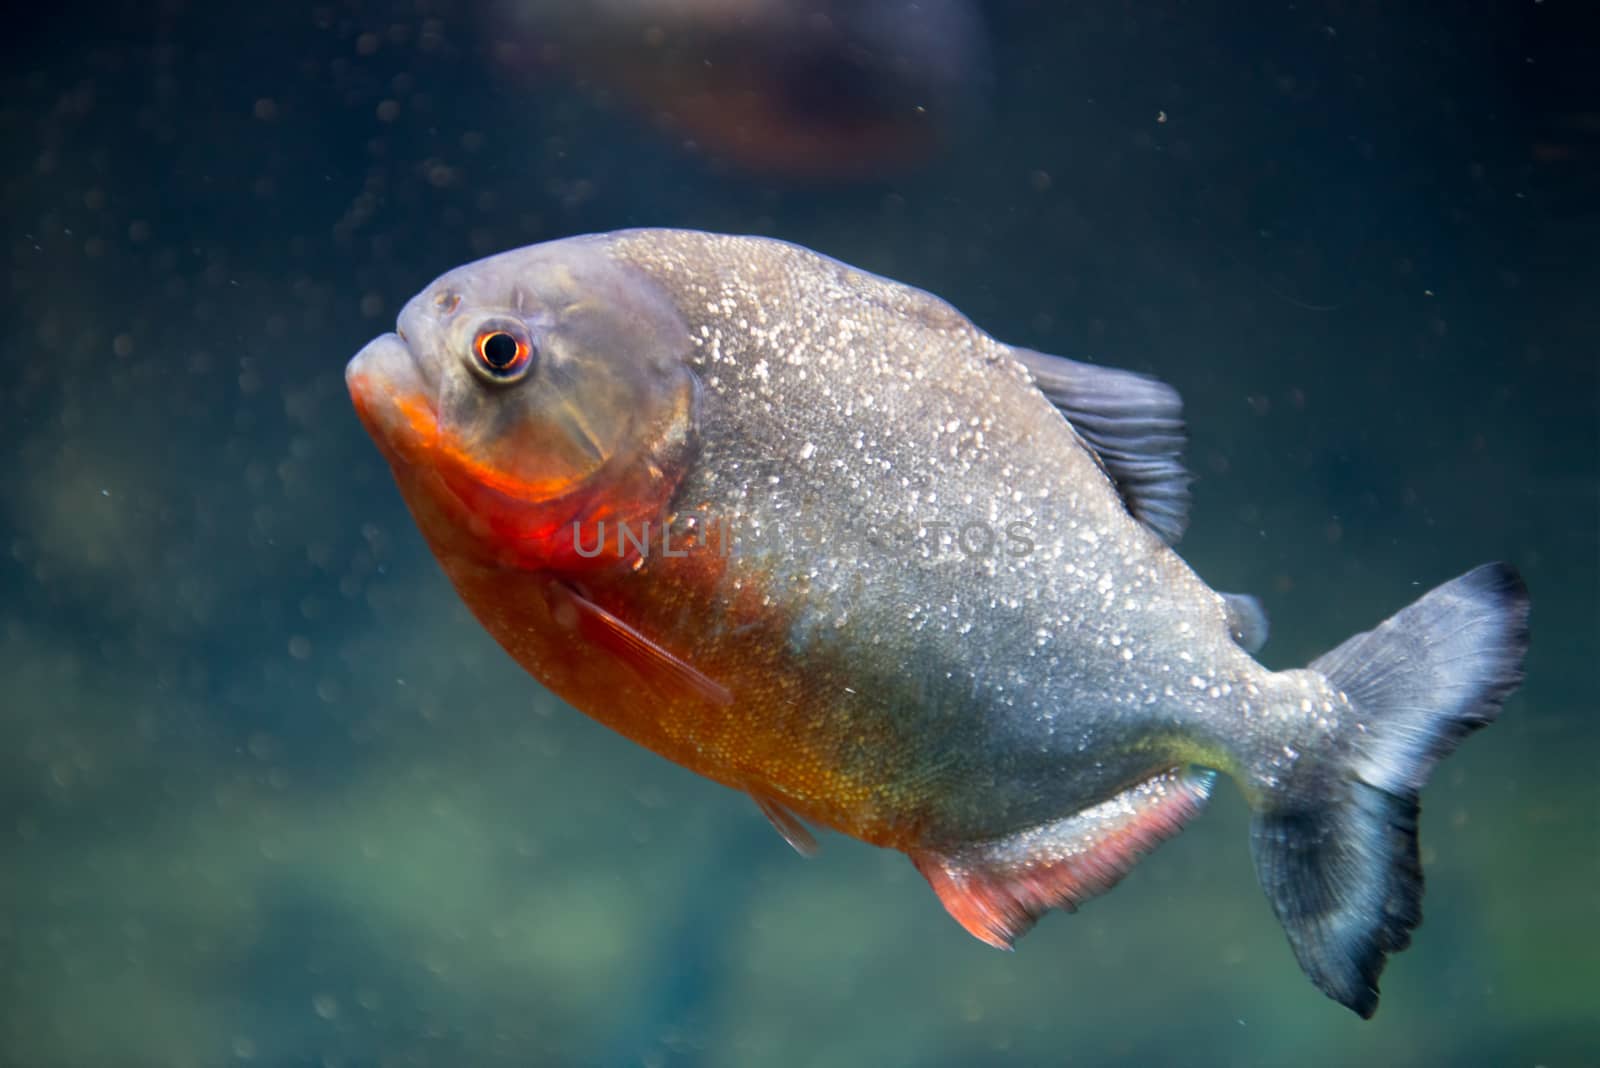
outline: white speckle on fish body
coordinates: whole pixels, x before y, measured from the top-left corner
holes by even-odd
[[[803,642],[821,642],[872,681],[857,693],[891,695],[897,726],[909,738],[965,747],[948,773],[993,781],[990,769],[1017,752],[1056,752],[1055,719],[1101,770],[1074,753],[1008,784],[1012,821],[1065,811],[1064,801],[1130,781],[1159,751],[1150,738],[1201,726],[1208,750],[1238,746],[1252,760],[1282,759],[1279,716],[1293,716],[1302,699],[1328,703],[1304,682],[1280,683],[1234,644],[1215,594],[1128,512],[1094,456],[1037,388],[1012,351],[933,297],[776,242],[680,232],[639,231],[603,238],[611,252],[662,286],[684,314],[709,418],[698,425],[700,458],[684,487],[733,517],[762,548],[729,561],[725,589],[770,589],[765,573],[792,574],[809,562],[822,577],[801,593],[785,588],[775,604],[814,622],[797,628]],[[999,552],[974,555],[948,549],[963,523],[982,522],[999,535]],[[1018,558],[1006,555],[1004,533],[1011,522],[1025,523],[1032,549]],[[926,533],[929,523],[945,524],[942,553]],[[1315,727],[1308,714],[1290,733]],[[797,536],[811,522],[821,536]]]

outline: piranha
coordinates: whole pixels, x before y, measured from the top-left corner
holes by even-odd
[[[686,231],[640,230],[559,240],[495,255],[448,272],[404,305],[395,332],[373,339],[346,368],[352,400],[445,573],[483,626],[534,677],[574,707],[671,760],[748,795],[795,848],[814,852],[813,824],[907,854],[953,918],[980,940],[1007,949],[1049,909],[1069,910],[1112,887],[1143,855],[1202,811],[1218,771],[1234,780],[1252,808],[1251,845],[1259,879],[1301,966],[1318,988],[1364,1017],[1376,1011],[1380,970],[1420,921],[1419,793],[1435,764],[1495,716],[1521,678],[1530,602],[1513,568],[1489,563],[1448,582],[1299,670],[1269,671],[1253,657],[1267,633],[1257,601],[1211,590],[1171,548],[1184,528],[1188,497],[1179,396],[1158,380],[1002,344],[934,296],[780,241]]]

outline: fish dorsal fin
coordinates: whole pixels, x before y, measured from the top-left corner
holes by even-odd
[[[1269,637],[1269,621],[1264,609],[1257,597],[1248,594],[1221,593],[1230,633],[1237,644],[1247,652],[1253,655],[1261,650]]]
[[[577,630],[581,637],[617,657],[658,690],[667,694],[686,693],[720,706],[732,704],[732,695],[727,689],[591,600],[569,584],[558,581],[551,584],[552,612],[556,619]]]
[[[1150,376],[1098,366],[1015,347],[1011,350],[1029,372],[1040,391],[1056,406],[1095,453],[1121,495],[1129,512],[1169,544],[1177,543],[1188,521],[1190,477],[1181,460],[1185,439],[1181,397],[1173,388]]]
[[[1177,832],[1205,806],[1214,778],[1214,772],[1174,768],[1061,820],[993,840],[964,844],[946,852],[916,852],[911,857],[953,918],[976,938],[1006,950],[1050,908],[1074,911],[1079,904],[1112,888],[1140,857]]]
[[[797,815],[777,801],[760,794],[752,793],[752,798],[774,827],[797,853],[808,858],[816,855],[820,849],[814,836]]]

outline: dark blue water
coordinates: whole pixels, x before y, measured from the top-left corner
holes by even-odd
[[[463,1065],[1590,1064],[1600,1062],[1597,618],[1600,103],[1575,76],[1587,28],[1568,3],[1460,5],[999,3],[981,6],[989,57],[958,76],[950,143],[832,182],[758,169],[659,125],[657,112],[602,68],[507,72],[477,6],[459,2],[217,5],[165,2],[31,8],[10,17],[0,84],[7,304],[0,337],[0,1062],[19,1065]],[[1258,592],[1274,622],[1268,665],[1294,667],[1481,560],[1515,562],[1534,593],[1528,681],[1495,724],[1443,766],[1423,799],[1426,923],[1384,976],[1384,1007],[1362,1023],[1302,979],[1250,869],[1243,803],[1226,787],[1203,819],[1079,914],[1051,916],[1009,956],[981,946],[954,926],[905,859],[830,834],[818,860],[799,860],[743,799],[628,744],[543,693],[469,619],[429,557],[343,392],[343,363],[435,274],[486,252],[549,238],[640,224],[778,235],[942,294],[1003,340],[1161,375],[1186,397],[1196,509],[1181,552],[1217,588]],[[833,94],[792,96],[830,121],[851,114]]]

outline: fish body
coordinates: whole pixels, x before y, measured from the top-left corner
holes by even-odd
[[[354,358],[347,375],[355,402],[442,566],[483,625],[536,678],[577,708],[666,757],[751,796],[797,849],[814,849],[807,822],[907,853],[957,920],[980,939],[1006,947],[1043,913],[1099,894],[1203,807],[1216,771],[1235,779],[1252,805],[1257,870],[1302,964],[1323,990],[1366,1016],[1375,1008],[1377,971],[1420,919],[1415,798],[1430,765],[1495,713],[1517,680],[1526,639],[1526,591],[1503,564],[1474,570],[1302,670],[1270,672],[1251,656],[1266,627],[1252,599],[1213,592],[1173,551],[1187,503],[1178,395],[1153,379],[1014,348],[992,338],[940,299],[780,241],[646,229],[569,239],[501,254],[445,274],[405,306],[397,327]]]

